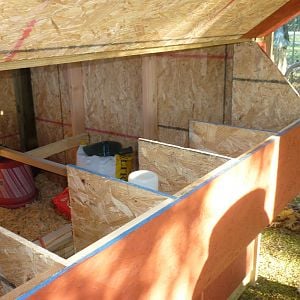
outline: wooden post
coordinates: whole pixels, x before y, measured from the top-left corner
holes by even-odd
[[[84,97],[83,84],[82,67],[80,62],[75,64],[69,64],[67,67],[67,76],[69,87],[69,95],[70,101],[71,115],[72,135],[74,136],[85,132],[85,118]]]
[[[260,250],[261,234],[259,234],[254,241],[254,248],[253,261],[253,265],[250,277],[250,283],[253,285],[255,285],[256,280],[257,282],[258,275],[259,257]]]
[[[142,86],[143,108],[143,120],[144,128],[143,137],[150,139],[157,139],[158,135],[157,106],[156,83],[155,78],[156,80],[156,56],[154,55],[142,57]]]
[[[21,150],[25,151],[30,150],[37,147],[37,139],[35,123],[35,118],[33,100],[32,92],[31,81],[30,69],[22,69],[14,71],[14,88],[16,100],[18,120],[19,129],[20,133],[20,142]]]

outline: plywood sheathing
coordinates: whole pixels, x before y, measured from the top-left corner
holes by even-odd
[[[287,81],[270,59],[263,52],[256,43],[243,43],[234,46],[233,84],[232,103],[232,125],[246,128],[261,129],[276,131],[280,130],[300,117],[300,99],[297,93]]]
[[[253,130],[229,126],[224,125],[212,124],[195,121],[191,121],[189,129],[189,139],[190,147],[196,149],[202,150],[224,155],[231,157],[236,157],[248,151],[252,148],[259,144],[274,133],[266,131]]]
[[[229,158],[227,158],[195,150],[149,140],[139,139],[139,165],[140,169],[149,170],[155,172],[159,178],[159,190],[170,194],[174,194],[193,182],[229,160]]]
[[[0,46],[2,68],[17,67],[21,64],[29,66],[48,64],[62,62],[65,55],[67,62],[99,58],[124,56],[132,54],[152,53],[156,51],[179,50],[191,46],[208,46],[236,41],[267,17],[284,5],[289,0],[280,0],[266,1],[254,0],[251,4],[246,0],[228,2],[212,0],[201,1],[187,0],[183,2],[165,1],[142,1],[136,0],[128,1],[98,2],[93,0],[81,1],[75,7],[73,1],[55,2],[40,2],[36,0],[28,2],[15,0],[8,3],[2,13],[2,25],[0,29],[3,34]]]
[[[84,88],[86,131],[91,134],[91,143],[100,139],[92,135],[102,135],[101,140],[106,139],[119,141],[125,147],[132,146],[135,150],[137,147],[137,138],[143,134],[142,101],[142,60],[140,56],[133,58],[123,58],[89,62],[83,63],[83,74]]]
[[[0,74],[0,111],[3,111],[3,115],[0,114],[0,144],[18,150],[20,149],[20,137],[19,132],[17,112],[16,99],[14,88],[14,71],[2,71]]]
[[[65,264],[65,260],[13,233],[0,226],[0,242],[1,246],[0,253],[0,273],[10,282],[17,286],[22,284],[31,279],[40,273],[46,271],[52,267],[64,265]]]
[[[162,54],[157,56],[156,72],[157,76],[158,119],[159,133],[159,141],[173,144],[188,147],[188,134],[189,120],[193,119],[208,122],[223,122],[224,104],[224,83],[225,61],[226,57],[225,46]]]
[[[66,74],[67,65],[61,65],[57,66],[50,66],[31,69],[32,85],[36,120],[37,134],[39,146],[42,146],[63,139],[72,135],[70,107],[70,96],[68,90],[68,82]],[[64,153],[55,155],[50,159],[64,163],[70,163],[75,161],[74,155],[73,151],[68,151]]]
[[[145,212],[167,198],[165,196],[119,181],[110,179],[69,166],[68,167],[68,181],[70,193],[70,203],[72,215],[72,224],[75,250],[78,251],[84,248]]]

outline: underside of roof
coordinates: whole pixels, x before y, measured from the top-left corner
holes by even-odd
[[[238,42],[259,36],[267,32],[271,28],[278,26],[283,21],[297,15],[300,11],[300,0],[272,0],[267,1],[255,0],[205,0],[201,1],[189,0],[143,0],[110,0],[44,1],[36,0],[24,1],[16,0],[8,1],[0,0],[1,19],[0,36],[0,70],[88,60],[92,59],[123,56],[210,46],[215,45]]]

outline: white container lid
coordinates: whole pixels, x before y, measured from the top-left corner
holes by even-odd
[[[158,175],[154,172],[146,170],[137,170],[139,171],[135,171],[129,174],[128,181],[129,182],[154,190],[158,190]]]

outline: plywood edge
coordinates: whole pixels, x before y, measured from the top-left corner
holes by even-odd
[[[66,260],[49,251],[22,237],[0,226],[0,236],[7,238],[13,242],[11,243],[15,243],[16,247],[20,245],[20,246],[24,246],[29,251],[35,252],[44,257],[46,257],[52,260],[52,261],[61,265],[66,265]]]
[[[251,149],[275,133],[271,131],[250,129],[249,129],[221,124],[217,124],[195,121],[189,121],[189,142],[191,148],[199,149],[225,155],[232,157],[236,157]]]
[[[16,288],[10,292],[6,294],[0,298],[2,300],[14,300],[21,296],[25,293],[33,289],[40,283],[46,280],[54,274],[58,272],[63,269],[65,265],[61,265],[57,265],[52,267],[47,271],[38,275],[32,279],[28,281],[22,285]]]
[[[53,268],[63,268],[66,264],[66,260],[31,242],[0,226],[0,240],[1,244],[0,251],[0,271],[2,276],[7,279],[11,287],[20,287],[19,291],[25,291],[32,287],[31,285],[23,289],[22,285],[25,284],[40,274],[48,271]],[[13,299],[11,295],[15,295],[16,292],[13,290],[7,294],[8,299]]]
[[[147,147],[147,144],[151,145],[150,144],[159,146],[172,148],[176,149],[181,150],[184,152],[196,153],[201,154],[207,156],[215,157],[220,158],[227,160],[233,159],[231,157],[215,153],[209,151],[194,149],[180,146],[161,142],[147,139],[140,138],[138,139],[139,147]]]
[[[183,50],[209,47],[221,45],[248,42],[252,40],[248,38],[237,38],[233,40],[224,38],[223,40],[190,44],[173,46],[168,46],[158,47],[127,50],[96,52],[86,53],[74,55],[69,55],[46,57],[31,59],[14,60],[7,62],[0,62],[0,71],[7,70],[17,69],[22,68],[28,68],[60,64],[80,62],[101,59],[114,58],[157,53]]]
[[[51,156],[65,151],[76,147],[83,143],[87,143],[89,139],[89,137],[87,133],[83,133],[72,137],[66,138],[62,140],[43,146],[26,152],[26,154],[30,155],[34,157],[42,158],[46,158]]]

